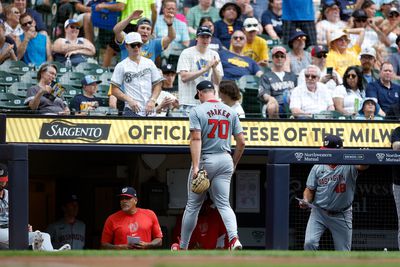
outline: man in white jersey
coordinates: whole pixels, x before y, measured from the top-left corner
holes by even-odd
[[[229,249],[233,250],[242,249],[242,246],[238,238],[236,217],[230,205],[229,198],[231,177],[243,153],[245,145],[243,130],[240,124],[238,114],[228,106],[217,100],[212,82],[208,81],[202,81],[197,86],[197,93],[194,98],[199,99],[202,104],[192,109],[189,116],[190,124],[190,147],[192,164],[188,179],[188,199],[182,221],[181,236],[181,240],[179,246],[173,246],[172,249],[181,249],[186,250],[193,231],[197,223],[198,215],[206,196],[206,191],[201,194],[197,194],[191,191],[192,180],[201,168],[207,171],[211,184],[209,189],[211,197],[221,216],[228,233],[229,241]],[[233,156],[231,156],[231,138],[233,134],[236,143],[236,147]]]
[[[194,99],[196,92],[196,85],[203,80],[211,81],[215,85],[219,84],[224,74],[219,55],[216,51],[212,50],[208,47],[211,41],[212,34],[210,28],[201,26],[197,30],[196,38],[197,42],[196,46],[190,47],[184,50],[180,55],[177,67],[178,78],[179,98],[183,115],[188,116],[190,109],[199,104],[198,100]]]
[[[143,43],[140,34],[136,32],[131,32],[125,36],[125,43],[128,53],[128,57],[116,65],[116,66],[111,79],[112,95],[125,102],[124,113],[123,111],[124,116],[138,117],[143,116],[155,115],[155,104],[161,90],[161,83],[164,79],[152,60],[146,58],[141,56],[141,47]]]
[[[304,246],[304,250],[318,250],[320,239],[325,230],[329,229],[333,238],[335,250],[351,250],[352,234],[352,204],[356,187],[356,181],[359,171],[367,169],[369,165],[342,165],[331,164],[327,165],[314,165],[309,174],[303,196],[303,200],[300,201],[300,208],[305,209],[309,207],[311,202],[313,204],[306,230]],[[323,149],[341,149],[343,146],[343,141],[339,136],[333,135],[327,135],[324,139]]]
[[[9,249],[9,193],[6,188],[8,181],[8,170],[5,164],[0,163],[0,249]],[[54,249],[50,240],[50,235],[39,231],[32,232],[32,226],[28,225],[29,233],[29,245],[32,245],[33,250],[57,251],[64,250],[70,250],[70,245],[66,244],[59,249]]]

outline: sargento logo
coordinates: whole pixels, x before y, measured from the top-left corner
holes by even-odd
[[[107,140],[109,135],[111,124],[98,124],[80,123],[76,124],[68,121],[62,120],[55,120],[50,123],[43,123],[40,133],[40,139],[59,139],[80,140],[88,142],[98,142],[101,140]]]

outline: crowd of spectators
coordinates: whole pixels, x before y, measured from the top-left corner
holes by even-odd
[[[59,5],[55,21],[61,25],[61,31],[50,30],[44,21],[45,16],[29,5],[26,0],[2,1],[0,28],[0,63],[8,66],[8,61],[22,61],[38,74],[38,82],[27,88],[25,103],[30,110],[46,113],[67,114],[73,109],[78,114],[88,114],[77,109],[79,103],[64,97],[62,92],[54,95],[55,85],[62,87],[58,74],[60,66],[74,72],[81,63],[95,63],[111,74],[107,81],[95,77],[83,78],[94,73],[82,73],[81,96],[94,98],[98,90],[97,81],[102,81],[102,86],[110,86],[108,96],[111,109],[120,106],[121,114],[128,116],[186,116],[191,108],[199,104],[199,100],[194,99],[196,84],[204,80],[210,80],[218,90],[221,81],[229,80],[242,85],[239,98],[233,92],[232,106],[244,102],[260,106],[260,115],[269,118],[313,118],[323,113],[329,118],[357,118],[364,107],[375,106],[376,116],[384,117],[393,105],[399,105],[400,55],[400,14],[398,0],[270,0],[266,1],[232,0],[161,0],[118,0],[114,2],[64,1]],[[96,12],[120,12],[120,21],[114,24],[114,29],[100,31],[111,36],[103,48],[97,42],[96,29],[92,23]],[[258,98],[247,94],[246,82],[238,82],[250,76],[258,77]],[[88,95],[88,79],[94,82]],[[104,105],[104,101],[96,101],[94,108]],[[219,95],[222,100],[228,96],[226,92]],[[1,92],[9,93],[6,85]],[[117,105],[118,100],[125,103]]]

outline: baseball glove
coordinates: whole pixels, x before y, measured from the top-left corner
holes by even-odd
[[[192,192],[199,194],[200,194],[206,191],[210,186],[210,182],[208,178],[207,172],[204,169],[200,169],[196,176],[192,181]]]

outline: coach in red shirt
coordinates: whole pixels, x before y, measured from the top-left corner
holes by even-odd
[[[138,200],[137,197],[136,190],[131,187],[123,187],[119,195],[121,210],[109,216],[106,221],[104,227],[101,240],[101,249],[153,249],[162,245],[162,238],[163,236],[157,217],[153,211],[146,209],[141,209],[136,206]]]

